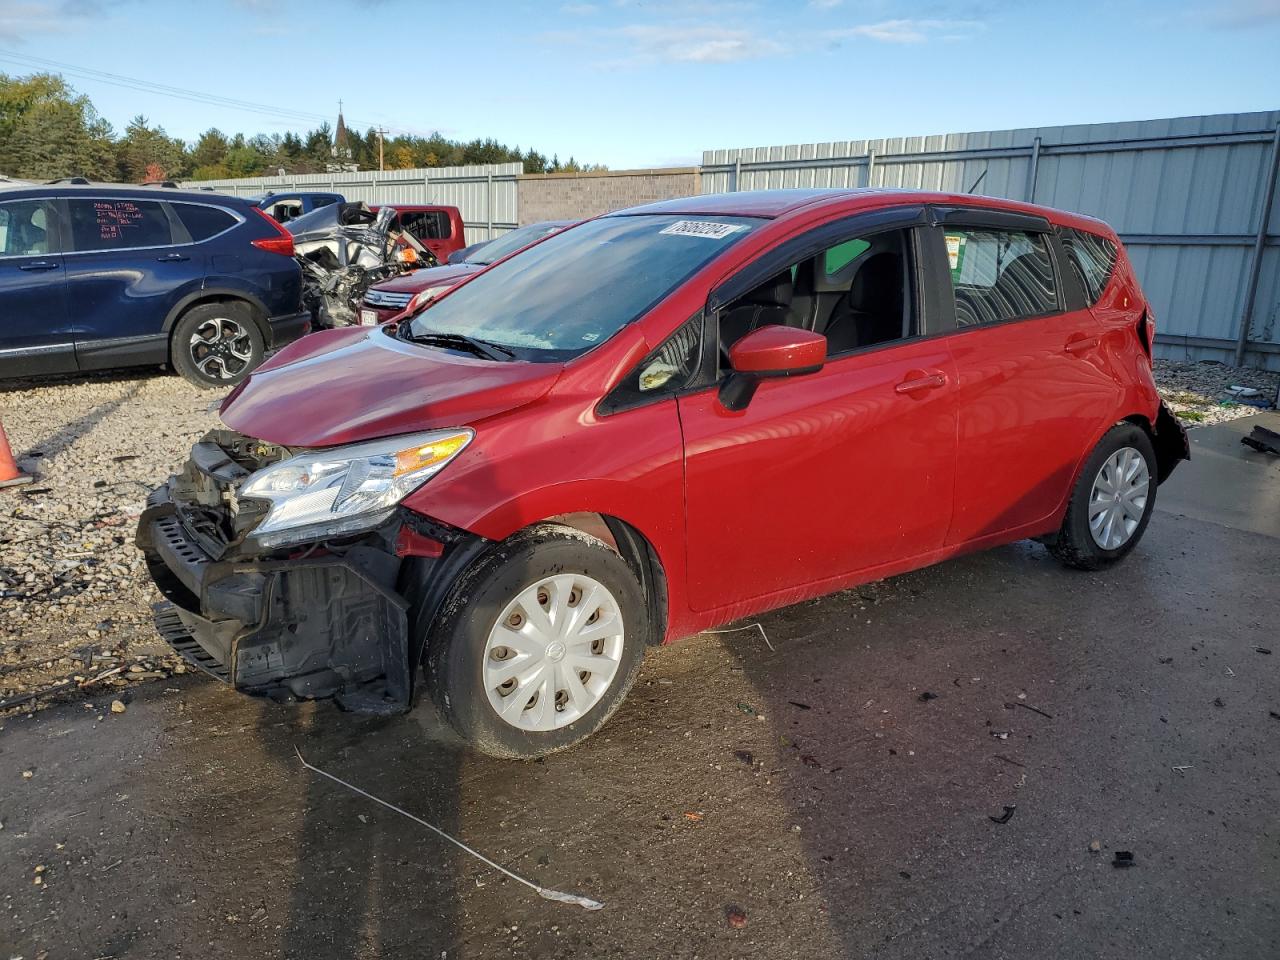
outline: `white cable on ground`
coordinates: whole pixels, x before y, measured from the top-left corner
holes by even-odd
[[[345,787],[350,790],[398,813],[429,829],[441,837],[475,857],[487,865],[514,880],[532,889],[545,899],[553,901],[577,905],[588,910],[599,910],[605,905],[601,902],[577,895],[544,888],[491,860],[432,824],[339,778],[307,762],[295,744],[295,750],[303,766]]]
[[[702,632],[710,634],[726,634],[755,628],[758,629],[766,645],[772,652],[776,652],[769,639],[762,625],[758,621],[744,626],[735,628],[708,630]]]

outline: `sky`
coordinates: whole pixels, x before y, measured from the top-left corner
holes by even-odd
[[[483,137],[618,169],[697,163],[711,149],[1280,109],[1280,0],[1018,2],[1011,0],[576,0],[443,2],[439,0],[169,0],[0,0],[0,72],[20,75],[44,69],[62,73],[119,131],[138,113],[188,141],[210,127],[249,134],[302,130],[336,118],[340,98],[348,124],[462,139]],[[196,92],[214,104],[166,95],[157,86]]]

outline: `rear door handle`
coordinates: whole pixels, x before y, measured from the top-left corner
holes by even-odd
[[[184,262],[190,260],[190,257],[182,254],[174,253],[173,253],[157,258],[158,262]]]
[[[905,394],[944,387],[947,383],[947,376],[939,371],[929,374],[904,380],[895,387],[896,393]]]
[[[1098,346],[1100,341],[1098,337],[1094,336],[1086,336],[1069,340],[1065,346],[1065,351],[1074,354],[1078,354],[1086,352],[1093,349]]]
[[[60,266],[57,262],[47,261],[37,261],[21,265],[20,269],[24,271],[44,271],[56,269]]]

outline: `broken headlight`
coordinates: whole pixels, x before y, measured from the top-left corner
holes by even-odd
[[[270,504],[266,517],[252,532],[253,540],[266,549],[372,529],[388,519],[400,501],[457,456],[473,438],[474,432],[467,428],[420,433],[297,455],[253,473],[238,490],[238,499],[260,499]]]

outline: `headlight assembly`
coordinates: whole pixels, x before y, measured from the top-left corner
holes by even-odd
[[[301,454],[253,473],[239,489],[238,498],[268,501],[268,514],[250,535],[265,549],[372,529],[386,520],[402,499],[445,466],[469,444],[475,432],[466,428],[422,433]]]

